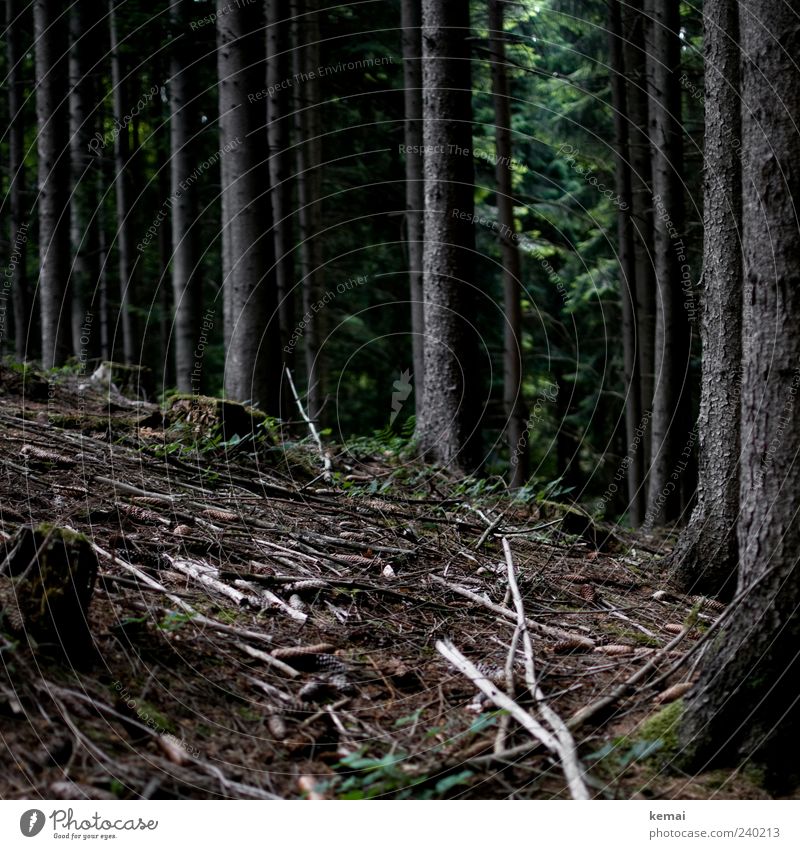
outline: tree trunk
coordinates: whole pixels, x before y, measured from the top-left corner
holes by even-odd
[[[402,0],[401,14],[404,84],[404,120],[406,213],[405,217],[409,275],[409,295],[411,303],[411,326],[415,405],[418,418],[424,394],[424,312],[422,274],[424,211],[424,183],[422,143],[423,134],[422,115],[421,11],[419,0]]]
[[[282,346],[287,363],[291,365],[293,357],[285,349],[289,347],[295,326],[293,217],[292,186],[292,152],[290,134],[292,115],[291,85],[292,81],[291,9],[289,0],[267,0],[267,113],[270,159],[270,176],[276,273]]]
[[[730,597],[735,587],[738,554],[736,528],[739,502],[741,331],[742,281],[740,236],[741,208],[741,174],[740,151],[730,142],[741,139],[738,10],[734,0],[708,0],[704,9],[705,97],[705,144],[703,295],[701,332],[702,348],[702,382],[699,421],[699,470],[696,507],[673,552],[672,562],[678,583],[688,591]]]
[[[119,266],[119,280],[120,292],[119,321],[122,335],[123,359],[126,364],[132,364],[135,357],[132,318],[129,306],[130,293],[133,289],[133,267],[131,225],[127,170],[130,158],[130,145],[128,125],[131,119],[125,94],[127,83],[119,42],[116,0],[109,0],[109,25],[115,130],[114,147],[116,172],[114,184],[115,188],[117,223],[116,235]]]
[[[425,339],[424,354],[425,376],[422,415],[418,421],[419,446],[425,457],[434,462],[468,470],[478,463],[477,414],[475,398],[478,393],[475,358],[480,345],[474,335],[473,281],[474,265],[474,177],[471,144],[471,77],[469,43],[469,4],[464,0],[422,0],[423,83],[423,120],[425,195],[423,282]]]
[[[320,231],[321,227],[321,151],[319,111],[319,81],[315,72],[319,65],[319,0],[295,0],[294,52],[293,56],[297,150],[297,181],[304,322],[303,338],[307,381],[307,411],[312,420],[319,421],[324,399],[324,372],[320,347],[324,334],[324,312],[313,309],[319,299],[322,260]]]
[[[529,458],[526,425],[527,416],[522,391],[523,358],[522,347],[521,272],[520,254],[516,239],[513,204],[511,120],[508,85],[505,61],[505,41],[503,29],[503,0],[489,0],[489,47],[491,54],[492,90],[495,120],[496,190],[504,286],[504,405],[506,420],[506,436],[510,454],[509,487],[516,490],[525,483],[529,475]]]
[[[795,61],[800,45],[796,4],[775,5],[767,0],[750,0],[741,6],[743,195],[742,208],[744,248],[741,419],[741,473],[738,537],[740,556],[739,593],[749,589],[725,622],[704,656],[698,683],[687,698],[681,736],[693,766],[701,768],[708,762],[755,760],[767,766],[767,779],[800,778],[800,769],[793,755],[800,724],[797,682],[800,671],[800,554],[800,523],[797,510],[797,494],[800,490],[800,421],[796,409],[800,384],[800,296],[797,263],[798,226],[796,200],[800,195],[800,137],[796,131],[800,107],[800,77]]]
[[[193,0],[179,0],[171,9],[172,23],[175,35],[171,43],[169,96],[170,100],[170,183],[172,251],[172,286],[174,309],[173,337],[176,380],[178,391],[200,393],[202,386],[203,363],[194,359],[201,328],[202,300],[202,283],[197,235],[198,204],[196,170],[198,166],[195,137],[200,125],[196,118],[198,89],[196,78],[197,70],[193,62],[193,40],[189,27],[193,12]]]
[[[99,353],[99,342],[91,304],[99,273],[99,251],[97,225],[97,161],[91,151],[90,144],[96,124],[95,118],[97,89],[93,68],[99,56],[92,48],[94,36],[90,31],[96,22],[88,13],[85,5],[75,3],[70,10],[69,104],[70,114],[71,176],[72,188],[70,210],[72,261],[70,284],[72,303],[72,349],[81,364]]]
[[[258,3],[234,8],[217,18],[220,134],[223,181],[222,191],[227,200],[230,234],[230,253],[233,263],[224,285],[229,289],[230,335],[227,347],[224,382],[226,395],[231,398],[256,403],[270,415],[278,415],[281,366],[269,189],[269,166],[264,154],[267,148],[264,103],[246,96],[263,90],[265,75],[263,32],[265,24],[262,7]]]
[[[634,271],[636,286],[638,366],[642,415],[637,427],[642,433],[634,453],[640,456],[645,482],[651,459],[649,426],[652,407],[655,369],[654,362],[655,315],[655,281],[653,264],[652,172],[648,131],[649,113],[646,73],[645,35],[649,22],[642,13],[642,0],[634,0],[628,6],[628,14],[622,14],[622,24],[625,35],[623,58],[627,80],[627,97],[631,180]],[[646,482],[641,505],[646,508]]]
[[[622,13],[620,0],[610,0],[609,16],[610,77],[615,134],[617,215],[618,250],[619,258],[625,381],[626,392],[625,415],[627,453],[625,457],[629,521],[635,527],[640,525],[644,516],[644,472],[642,452],[638,450],[637,434],[642,418],[641,386],[637,346],[637,328],[638,314],[635,251],[633,240],[631,162],[630,158],[628,105],[624,58]]]
[[[68,29],[63,4],[53,0],[35,0],[34,11],[39,206],[39,280],[42,334],[42,364],[45,369],[63,364],[68,356],[67,335],[70,322],[65,283],[69,276],[70,260],[69,121],[68,108]]]
[[[690,340],[688,320],[683,305],[681,269],[686,264],[686,250],[683,240],[684,217],[681,109],[680,69],[680,8],[676,0],[648,0],[647,8],[651,21],[647,61],[650,113],[649,126],[653,163],[654,247],[657,299],[655,345],[656,378],[653,397],[651,432],[651,460],[646,527],[678,519],[685,504],[684,482],[692,453],[688,379]]]
[[[3,280],[4,296],[9,290],[13,307],[15,355],[18,361],[24,361],[28,350],[29,308],[29,296],[27,288],[26,261],[28,232],[30,225],[25,207],[26,179],[24,160],[24,125],[23,116],[24,90],[21,74],[21,67],[23,52],[20,48],[21,34],[17,18],[20,13],[20,4],[15,0],[6,0],[6,42],[8,77],[7,82],[9,122],[8,162],[10,215],[8,276]]]

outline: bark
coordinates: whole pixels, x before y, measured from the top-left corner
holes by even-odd
[[[322,260],[320,231],[321,227],[321,149],[318,105],[320,97],[318,76],[310,76],[319,66],[319,0],[295,0],[294,52],[293,57],[296,131],[298,140],[297,153],[297,184],[303,309],[305,322],[303,333],[307,386],[307,413],[313,421],[320,421],[324,397],[324,373],[320,347],[324,334],[324,312],[312,309],[320,297]]]
[[[652,20],[649,32],[647,63],[650,109],[649,128],[651,144],[654,216],[654,251],[657,299],[655,345],[656,378],[653,396],[651,431],[651,462],[648,486],[648,511],[645,523],[647,527],[678,519],[688,499],[684,484],[692,453],[688,377],[690,344],[689,323],[683,305],[681,270],[686,261],[683,237],[684,224],[682,130],[681,123],[679,4],[673,0],[649,0],[646,8]]]
[[[27,219],[25,206],[26,188],[26,174],[24,162],[24,122],[23,117],[24,89],[21,75],[23,51],[19,50],[21,38],[18,16],[22,5],[17,0],[6,0],[6,42],[8,77],[7,82],[9,125],[8,153],[10,218],[9,223],[9,257],[17,259],[12,267],[9,259],[9,275],[3,282],[10,291],[14,322],[14,349],[17,360],[24,361],[28,350],[29,298],[26,270],[27,241],[30,223]],[[6,313],[6,333],[8,326],[8,308],[4,302]]]
[[[417,417],[424,395],[424,314],[422,276],[424,215],[424,183],[422,143],[423,134],[422,123],[421,9],[419,0],[402,0],[401,15],[404,82],[404,120],[406,212],[405,217],[409,275],[409,295],[411,303],[411,324],[414,394]]]
[[[509,487],[515,490],[525,484],[529,475],[529,458],[526,425],[527,416],[522,391],[523,358],[522,347],[521,270],[520,254],[516,239],[513,204],[511,120],[508,84],[505,62],[505,42],[503,30],[503,0],[489,0],[489,45],[491,54],[492,89],[495,119],[496,191],[503,268],[504,296],[504,406],[506,418],[506,435],[510,454]]]
[[[800,291],[797,262],[798,225],[796,200],[800,195],[800,138],[796,130],[800,108],[800,77],[795,61],[800,45],[796,3],[777,6],[767,0],[749,0],[739,5],[742,48],[742,147],[743,151],[742,206],[744,256],[743,297],[740,508],[738,522],[740,561],[738,591],[748,588],[704,656],[698,683],[687,697],[681,735],[692,765],[700,768],[709,762],[753,760],[766,766],[768,783],[777,785],[781,777],[800,780],[800,769],[793,755],[800,726],[800,702],[797,695],[800,635],[800,524],[797,511],[797,494],[800,490],[800,419],[796,414],[800,376]]]
[[[67,18],[63,15],[66,6],[56,0],[35,0],[34,13],[38,171],[39,193],[39,285],[42,333],[42,363],[45,369],[63,364],[68,356],[67,335],[70,325],[65,283],[69,276],[70,260],[69,124],[68,105],[68,35]]]
[[[120,48],[116,5],[116,0],[109,0],[109,26],[113,95],[113,108],[115,123],[114,151],[116,172],[114,181],[117,219],[117,231],[116,235],[118,258],[120,296],[119,317],[122,339],[123,359],[126,364],[133,364],[135,355],[132,318],[129,305],[130,294],[134,287],[131,224],[131,215],[128,180],[128,169],[130,158],[130,140],[128,126],[132,117],[129,113],[126,92],[127,82],[122,54]]]
[[[174,308],[173,338],[177,389],[182,392],[201,392],[203,368],[201,360],[195,361],[195,351],[201,328],[202,300],[202,282],[197,231],[198,208],[198,183],[195,172],[199,164],[196,154],[196,134],[200,126],[196,116],[196,99],[198,95],[197,72],[192,49],[193,42],[189,25],[193,12],[193,0],[181,0],[173,5],[171,13],[175,37],[171,43],[170,80],[169,86],[170,108],[170,185],[172,252],[172,288]]]
[[[292,167],[293,153],[291,146],[292,99],[291,92],[292,65],[291,36],[291,6],[289,0],[267,0],[267,74],[266,79],[268,95],[267,112],[270,160],[270,176],[274,242],[281,337],[284,349],[288,347],[295,327],[293,207],[292,196]],[[284,351],[286,362],[291,364],[292,356]]]
[[[478,392],[475,358],[480,344],[474,336],[473,278],[474,268],[474,179],[471,143],[471,77],[469,43],[469,6],[466,0],[422,0],[423,85],[423,142],[427,152],[424,163],[425,185],[425,239],[423,263],[423,292],[425,305],[424,400],[418,426],[419,445],[423,455],[433,462],[464,469],[474,468],[478,461],[476,396]]]
[[[738,30],[738,12],[735,0],[709,0],[704,7],[705,100],[705,126],[704,243],[701,335],[702,345],[702,380],[700,410],[698,422],[699,458],[697,500],[690,522],[675,546],[672,561],[678,583],[686,590],[730,597],[735,587],[738,554],[736,528],[739,501],[740,399],[742,282],[740,234],[741,212],[741,176],[740,149],[731,142],[741,138]]]
[[[93,47],[96,37],[93,33],[97,21],[89,14],[85,5],[75,3],[70,10],[69,26],[70,34],[69,84],[71,180],[70,217],[72,260],[70,283],[72,306],[72,350],[80,362],[84,363],[99,353],[99,340],[91,304],[99,273],[99,250],[96,212],[98,204],[97,161],[90,146],[94,134],[97,90],[94,68],[99,56]]]
[[[628,104],[623,43],[623,17],[620,0],[611,0],[609,15],[610,76],[615,135],[615,172],[616,176],[618,249],[620,272],[620,294],[623,324],[624,375],[626,392],[625,415],[628,509],[629,520],[634,527],[640,525],[645,515],[643,453],[636,448],[636,431],[642,419],[641,385],[637,346],[637,330],[638,312],[635,249],[633,240],[631,160],[630,156]]]
[[[256,4],[232,7],[228,13],[217,17],[220,130],[220,146],[223,163],[223,197],[227,194],[227,213],[229,217],[231,269],[225,280],[229,298],[230,337],[227,346],[224,382],[226,396],[256,403],[270,415],[278,415],[281,364],[269,191],[269,166],[264,154],[267,148],[264,106],[258,99],[247,97],[263,90],[265,77],[263,8]]]
[[[627,7],[628,14],[623,14],[622,19],[625,36],[623,59],[627,80],[627,109],[629,117],[629,157],[631,172],[632,215],[634,267],[636,286],[638,363],[642,417],[637,427],[643,428],[643,435],[636,453],[640,455],[645,476],[650,463],[649,417],[644,415],[652,410],[654,380],[655,298],[655,281],[653,265],[652,174],[648,129],[649,115],[646,74],[646,53],[643,49],[648,23],[642,12],[642,0],[634,0]],[[643,498],[646,508],[646,490]]]

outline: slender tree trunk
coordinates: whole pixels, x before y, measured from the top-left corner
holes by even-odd
[[[99,250],[97,228],[97,176],[96,159],[92,154],[90,144],[94,131],[97,88],[93,69],[97,55],[92,47],[95,37],[91,31],[95,19],[89,14],[86,5],[75,3],[70,10],[70,55],[69,59],[70,91],[69,107],[70,112],[71,177],[72,187],[70,209],[72,260],[72,271],[70,283],[72,300],[72,350],[82,363],[99,352],[99,341],[89,307],[99,273]]]
[[[39,282],[42,330],[42,362],[45,369],[63,364],[68,356],[67,334],[70,326],[70,315],[65,287],[70,267],[69,160],[68,72],[67,60],[68,48],[67,18],[62,14],[66,7],[56,0],[36,0],[34,8],[37,132],[39,191],[39,255],[40,265]]]
[[[797,265],[800,140],[796,127],[800,113],[800,74],[795,63],[798,49],[797,3],[777,5],[767,0],[749,0],[739,5],[742,48],[742,144],[743,152],[742,207],[744,256],[742,340],[741,471],[738,537],[740,560],[738,591],[744,594],[704,654],[699,681],[686,699],[681,738],[691,764],[699,769],[709,762],[752,760],[767,766],[767,780],[781,793],[787,788],[776,786],[781,778],[800,780],[800,767],[793,756],[800,727],[800,701],[796,685],[800,671],[800,521],[796,496],[800,489],[800,417],[796,414],[800,384],[800,297]]]
[[[657,293],[655,348],[656,380],[654,390],[651,429],[651,464],[649,481],[647,526],[678,519],[685,504],[684,482],[691,458],[689,370],[690,337],[688,319],[683,307],[682,270],[686,262],[686,250],[683,240],[684,223],[682,133],[681,123],[679,4],[674,0],[648,0],[647,10],[652,20],[647,59],[650,100],[650,134],[653,162],[654,244]]]
[[[624,34],[623,61],[628,83],[626,93],[629,133],[628,145],[631,175],[632,215],[635,290],[637,312],[636,316],[639,382],[640,386],[639,395],[642,413],[637,429],[641,431],[640,441],[635,449],[635,454],[639,456],[645,481],[651,460],[649,427],[652,408],[655,368],[654,361],[655,319],[655,280],[653,263],[652,174],[648,129],[649,117],[646,71],[645,37],[649,24],[642,12],[642,0],[632,0],[622,18]],[[646,486],[645,482],[641,508],[646,509]]]
[[[292,92],[291,7],[290,0],[267,0],[267,89],[269,93],[267,112],[270,159],[270,178],[279,312],[283,349],[289,348],[295,326],[293,216],[292,187],[292,167],[293,153],[291,149]],[[284,359],[291,365],[292,355],[284,350]]]
[[[26,178],[24,159],[24,130],[23,113],[24,90],[21,75],[22,52],[20,48],[21,34],[18,20],[21,4],[16,0],[6,0],[6,45],[8,69],[7,87],[9,116],[8,166],[9,170],[9,200],[10,204],[9,255],[15,260],[13,267],[9,261],[10,276],[7,280],[13,306],[15,353],[17,360],[24,361],[29,347],[28,331],[30,319],[26,269],[27,242],[30,224],[25,208]]]
[[[320,347],[324,334],[324,312],[312,309],[319,299],[322,261],[320,230],[321,226],[321,131],[318,107],[320,97],[319,80],[315,72],[319,65],[319,0],[295,0],[294,69],[296,131],[298,140],[297,153],[297,189],[298,197],[303,306],[305,325],[303,336],[307,381],[307,411],[312,420],[319,421],[325,396],[323,354]]]
[[[425,457],[440,464],[469,469],[478,464],[477,366],[478,341],[474,337],[474,218],[472,141],[471,76],[469,44],[469,5],[467,0],[422,0],[423,83],[423,138],[425,150],[425,203],[423,279],[425,339],[424,358],[425,367],[424,400],[418,426],[419,445]]]
[[[422,272],[424,213],[424,183],[422,143],[423,132],[422,117],[421,11],[419,0],[402,0],[401,13],[404,83],[404,128],[406,189],[406,240],[408,257],[413,369],[416,415],[420,416],[420,408],[424,394],[424,314]]]
[[[115,186],[117,222],[117,247],[119,263],[119,278],[120,294],[119,321],[122,333],[123,359],[126,364],[133,364],[135,357],[132,318],[129,306],[130,294],[133,289],[133,265],[131,227],[131,213],[128,188],[128,167],[130,159],[130,140],[128,126],[130,119],[126,95],[127,82],[124,70],[124,62],[120,49],[116,8],[118,0],[109,0],[109,23],[114,115],[116,123],[114,145],[116,173],[114,182]]]
[[[734,0],[708,0],[704,8],[705,100],[705,128],[704,246],[701,338],[702,342],[702,382],[699,421],[699,472],[696,505],[689,524],[675,546],[672,561],[678,583],[686,590],[729,597],[735,588],[738,553],[736,530],[739,500],[741,339],[742,281],[740,236],[741,208],[741,174],[740,151],[731,141],[741,139],[738,10]]]
[[[611,0],[609,8],[609,42],[611,62],[610,78],[615,132],[616,176],[618,249],[619,255],[625,382],[626,392],[625,417],[627,450],[626,459],[626,472],[629,520],[633,526],[638,526],[644,518],[644,477],[642,452],[637,449],[636,437],[642,418],[641,388],[637,344],[637,325],[638,315],[635,252],[633,240],[632,203],[632,183],[630,157],[628,105],[623,44],[623,19],[620,0]]]
[[[505,41],[503,29],[503,0],[489,0],[489,44],[491,55],[492,89],[495,119],[496,191],[503,269],[504,291],[504,406],[506,418],[506,435],[510,454],[509,487],[516,490],[525,483],[529,475],[529,459],[526,429],[527,416],[522,391],[523,356],[522,347],[521,268],[519,248],[515,241],[516,235],[513,206],[511,119],[508,84],[505,62]]]
[[[222,171],[227,181],[221,188],[227,199],[233,266],[224,283],[230,289],[231,331],[227,349],[225,372],[225,392],[229,397],[256,402],[270,415],[278,415],[281,362],[269,187],[269,168],[265,154],[267,143],[263,102],[246,96],[263,90],[265,76],[263,8],[258,3],[234,8],[217,18],[220,131],[221,158],[228,161]]]
[[[174,309],[173,337],[177,389],[182,392],[201,391],[203,363],[196,363],[194,353],[200,332],[202,308],[202,289],[196,223],[198,216],[197,182],[195,171],[199,164],[195,155],[196,147],[195,136],[199,129],[199,122],[196,118],[197,70],[193,63],[192,37],[188,26],[193,14],[193,0],[180,0],[171,7],[172,22],[175,34],[171,48],[169,95],[170,99],[170,181],[172,252],[172,286]]]

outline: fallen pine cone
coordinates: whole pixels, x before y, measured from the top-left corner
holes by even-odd
[[[56,465],[64,467],[73,467],[77,462],[73,459],[29,444],[25,444],[20,451],[20,455],[27,459]]]
[[[611,656],[619,656],[632,654],[634,650],[633,647],[619,644],[608,644],[608,645],[596,647],[595,651]]]
[[[694,604],[699,604],[703,607],[718,612],[723,612],[726,606],[720,601],[703,596],[695,595],[688,598]]]
[[[654,700],[657,704],[665,704],[676,701],[689,691],[693,687],[693,682],[683,682],[671,686],[659,694]]]
[[[238,521],[239,518],[237,514],[232,512],[223,510],[209,508],[202,511],[202,514],[207,518],[223,523],[230,523]]]
[[[277,648],[271,652],[272,656],[281,660],[286,660],[320,654],[330,654],[336,648],[332,645],[327,643],[313,644],[315,645]]]
[[[684,630],[684,626],[676,623],[668,623],[663,625],[663,629],[668,632],[676,635],[682,633]]]
[[[284,720],[279,714],[273,714],[267,718],[267,726],[270,732],[276,740],[283,740],[287,735],[287,728]]]
[[[586,601],[590,603],[594,603],[597,597],[597,593],[595,589],[592,585],[588,584],[583,584],[579,589],[579,593],[582,598]]]
[[[577,638],[570,638],[559,641],[553,646],[553,653],[559,653],[582,652],[592,650],[593,646],[588,640],[584,640],[576,637]]]
[[[172,534],[179,536],[191,536],[194,532],[192,528],[184,524],[179,524],[173,529]]]

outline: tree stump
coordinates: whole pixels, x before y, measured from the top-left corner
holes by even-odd
[[[0,565],[0,606],[5,626],[13,632],[24,634],[38,644],[53,644],[74,662],[91,651],[92,641],[87,616],[98,568],[97,557],[84,535],[62,528],[43,524],[36,527],[28,526],[21,528],[9,546],[8,553]]]

